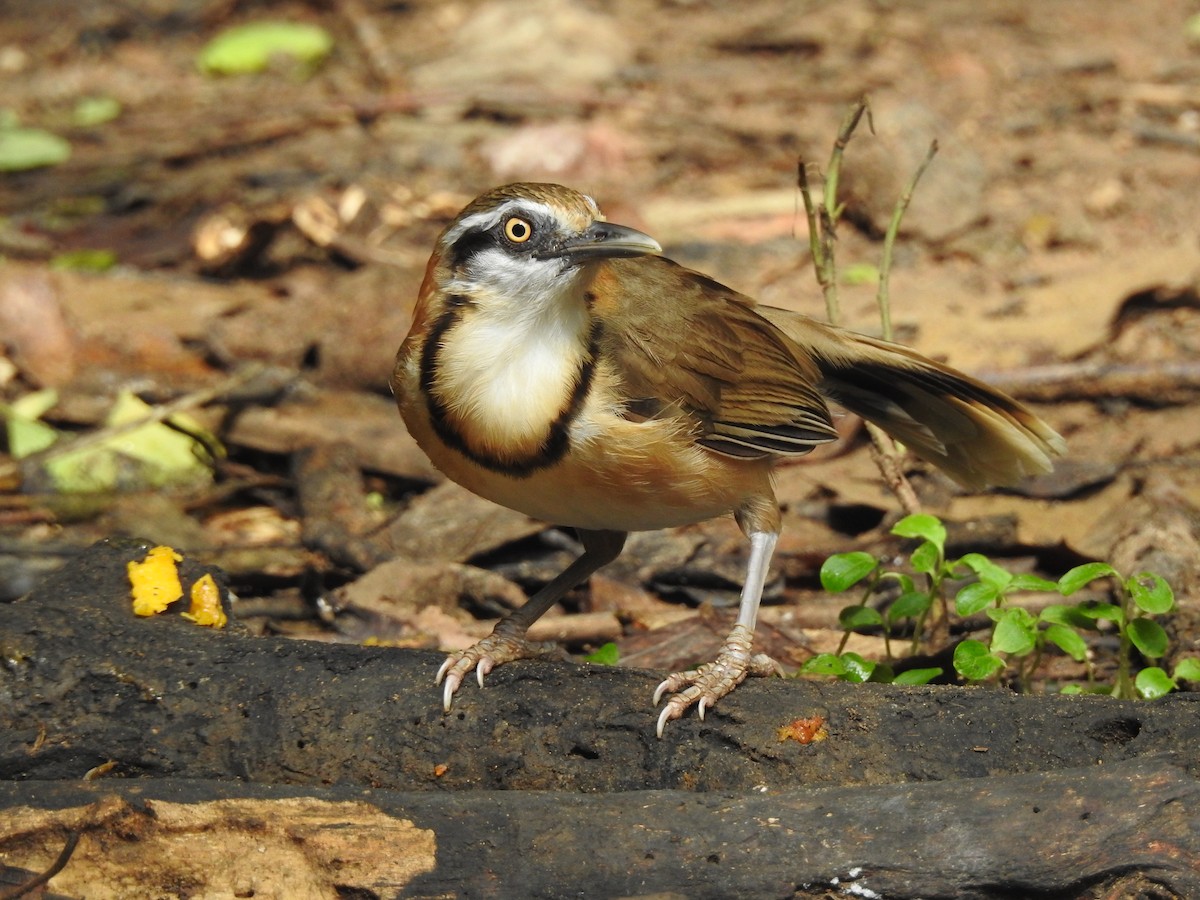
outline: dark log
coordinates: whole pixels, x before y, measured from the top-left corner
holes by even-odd
[[[664,740],[656,739],[649,697],[659,673],[563,663],[521,662],[494,671],[483,691],[469,681],[446,717],[433,681],[440,654],[247,636],[235,626],[219,632],[193,626],[173,612],[140,620],[130,610],[125,563],[144,554],[145,544],[102,542],[23,600],[0,606],[0,858],[30,878],[51,864],[73,829],[84,831],[75,862],[117,852],[130,835],[150,835],[169,818],[148,799],[203,804],[224,796],[269,804],[175,820],[176,837],[236,830],[244,848],[247,828],[282,834],[311,814],[340,822],[376,856],[337,882],[334,863],[310,863],[351,896],[610,896],[672,890],[691,896],[818,896],[850,881],[883,897],[1094,896],[1092,888],[1126,876],[1162,889],[1156,896],[1199,896],[1200,696],[1182,693],[1151,704],[1092,697],[1024,697],[993,689],[828,684],[780,679],[751,680],[707,714],[670,723]],[[361,801],[383,811],[393,855],[371,843],[381,821],[277,803],[303,797],[316,804]],[[432,841],[417,872],[391,881],[408,820]],[[120,797],[121,825],[101,826],[98,809],[38,818],[30,811],[82,806],[110,795]],[[779,728],[809,715],[827,719],[828,740],[803,745],[781,737]],[[80,786],[84,773],[111,760],[114,779]],[[309,823],[314,848],[336,827]],[[143,873],[176,869],[143,854]],[[185,581],[202,568],[184,563]],[[71,864],[50,884],[58,890]]]
[[[460,689],[451,715],[444,715],[433,676],[442,658],[438,653],[258,637],[194,626],[172,611],[147,620],[131,614],[125,562],[144,554],[144,544],[103,542],[23,600],[0,606],[0,778],[72,779],[111,759],[120,775],[244,780],[277,784],[355,783],[400,790],[509,788],[596,791],[656,789],[727,790],[939,780],[1044,771],[1112,763],[1200,745],[1200,695],[1179,693],[1154,704],[1093,697],[1021,696],[989,688],[901,687],[768,679],[748,681],[700,721],[694,714],[669,724],[665,739],[656,740],[650,696],[661,673],[572,663],[520,662],[496,669],[481,692],[472,679]],[[830,739],[807,745],[781,739],[777,730],[800,717],[825,716]],[[185,580],[203,570],[185,563]]]
[[[740,794],[646,791],[594,794],[529,791],[397,792],[348,786],[306,788],[166,779],[80,783],[0,782],[0,859],[9,862],[8,881],[28,880],[51,862],[71,835],[81,835],[74,857],[50,886],[71,896],[120,896],[119,885],[137,884],[142,896],[180,896],[180,885],[203,886],[206,896],[305,897],[611,897],[645,895],[699,898],[885,897],[890,898],[1093,897],[1200,897],[1200,782],[1166,761],[1140,760],[1115,766],[952,782],[784,790]]]

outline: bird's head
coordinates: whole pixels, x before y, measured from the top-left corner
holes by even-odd
[[[593,198],[557,184],[517,183],[493,189],[472,201],[440,235],[430,268],[442,292],[479,302],[513,303],[528,307],[543,299],[547,304],[584,284],[595,263],[608,259],[658,254],[662,248],[652,237],[632,228],[606,222]]]

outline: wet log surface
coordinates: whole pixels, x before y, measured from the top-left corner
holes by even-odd
[[[468,683],[447,717],[432,682],[440,657],[434,653],[267,638],[199,628],[172,613],[141,620],[130,612],[125,564],[145,551],[137,542],[103,542],[24,600],[0,606],[0,860],[13,884],[49,865],[71,832],[81,835],[75,859],[55,880],[55,889],[99,865],[108,875],[90,884],[116,884],[113,866],[183,878],[218,846],[236,858],[249,830],[291,854],[285,868],[307,874],[309,888],[265,881],[267,867],[211,866],[206,885],[316,897],[352,887],[373,896],[612,896],[670,890],[685,896],[814,896],[850,881],[883,896],[1092,896],[1139,878],[1163,896],[1196,896],[1200,855],[1200,698],[1183,693],[1151,705],[1084,697],[1023,697],[990,689],[909,688],[770,680],[748,682],[706,717],[671,722],[664,740],[656,739],[649,699],[656,673],[562,663],[518,663],[493,672],[484,691]],[[796,718],[824,716],[829,738],[803,746],[778,731]],[[148,866],[146,856],[189,841],[210,848],[166,866]],[[83,773],[111,761],[106,778],[83,784]],[[412,864],[371,867],[381,853]]]

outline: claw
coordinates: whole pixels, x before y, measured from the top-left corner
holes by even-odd
[[[451,653],[442,664],[436,675],[435,684],[445,683],[443,694],[443,709],[448,714],[451,710],[453,697],[470,671],[474,670],[478,684],[482,689],[485,677],[497,666],[516,659],[535,658],[562,654],[554,643],[532,643],[522,637],[495,633],[468,649]]]
[[[654,692],[651,705],[658,706],[664,694],[669,690],[670,678],[661,682],[657,687]],[[662,724],[660,720],[659,731],[659,735],[661,738]]]
[[[453,696],[459,684],[458,679],[453,676],[446,679],[443,695],[443,707],[444,713],[450,713],[452,706]]]
[[[679,713],[669,704],[662,712],[658,719],[657,724],[656,732],[659,739],[663,737],[665,725],[672,718],[678,717]]]
[[[737,625],[715,660],[692,670],[672,674],[659,684],[654,693],[653,699],[656,706],[668,692],[674,694],[668,700],[658,719],[656,732],[660,739],[663,735],[667,721],[681,717],[688,708],[695,705],[698,717],[701,721],[721,698],[728,694],[748,676],[764,676],[783,673],[779,664],[764,654],[750,655],[749,630]]]

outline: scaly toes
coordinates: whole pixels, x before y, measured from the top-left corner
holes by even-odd
[[[656,706],[665,694],[675,694],[669,698],[658,719],[656,733],[661,739],[667,722],[681,717],[690,706],[695,705],[699,718],[703,720],[707,709],[711,708],[718,700],[729,693],[748,676],[765,676],[782,674],[782,667],[767,655],[757,654],[751,658],[748,653],[723,649],[716,659],[695,669],[670,675],[656,687],[653,699]]]
[[[468,674],[474,669],[478,684],[482,689],[485,677],[497,666],[518,659],[547,657],[559,652],[557,645],[552,643],[533,643],[522,638],[494,633],[466,650],[457,651],[449,655],[440,667],[434,684],[443,684],[443,710],[450,713],[454,695]]]

